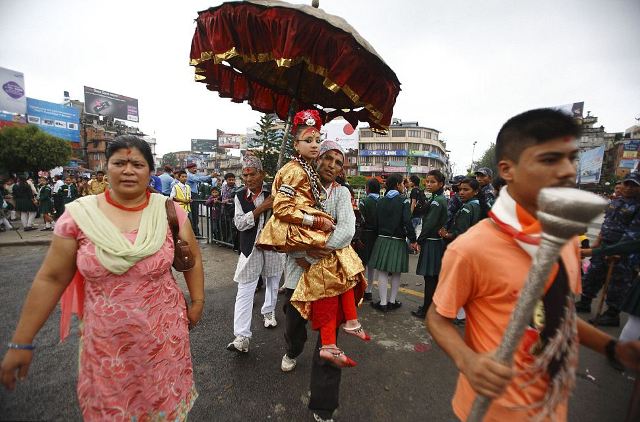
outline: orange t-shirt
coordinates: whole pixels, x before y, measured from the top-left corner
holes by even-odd
[[[433,301],[438,313],[447,318],[455,318],[459,308],[464,307],[466,314],[465,342],[474,352],[483,353],[493,351],[499,346],[526,279],[532,259],[510,236],[503,232],[488,218],[477,224],[449,246],[444,255],[440,277]],[[512,421],[529,420],[535,412],[513,408],[527,406],[541,401],[546,393],[549,377],[545,374],[525,388],[519,387],[531,381],[531,376],[517,371],[523,367],[524,351],[518,350],[514,357],[515,377],[502,396],[492,402],[484,421]],[[571,292],[581,293],[579,251],[577,241],[566,244],[561,253]],[[464,375],[460,374],[452,404],[455,416],[466,421],[476,394]],[[566,400],[555,409],[556,420],[566,420],[567,404]]]

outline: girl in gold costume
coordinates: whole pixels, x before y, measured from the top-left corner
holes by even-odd
[[[298,154],[276,173],[273,185],[273,215],[262,231],[256,243],[259,248],[300,255],[307,250],[325,248],[332,232],[336,227],[334,221],[324,208],[336,184],[332,182],[328,188],[322,185],[314,168],[315,160],[322,155],[320,135],[321,120],[317,110],[300,111],[294,118],[293,132],[296,136],[294,146]],[[364,268],[354,249],[349,246],[337,249],[317,262],[306,258],[311,264],[303,273],[291,298],[291,303],[305,319],[311,320],[313,329],[320,331],[322,346],[319,356],[340,367],[356,366],[336,345],[336,329],[344,322],[344,331],[365,341],[371,340],[357,320],[356,304],[362,297],[366,284],[363,274]],[[344,155],[339,146],[334,143],[339,152]]]

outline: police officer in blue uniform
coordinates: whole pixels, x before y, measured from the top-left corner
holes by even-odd
[[[487,167],[483,167],[476,170],[474,174],[481,188],[481,190],[484,194],[488,205],[491,207],[495,203],[497,195],[492,183],[493,179],[493,171]]]
[[[622,193],[620,197],[612,200],[606,210],[600,234],[594,246],[606,247],[619,242],[623,239],[633,235],[633,228],[632,223],[640,211],[640,174],[636,173],[631,174],[624,179]],[[625,295],[629,288],[634,275],[632,266],[629,257],[622,257],[610,265],[614,265],[612,275],[606,297],[607,310],[592,321],[595,325],[619,327],[620,322],[619,315]],[[591,313],[591,301],[596,297],[604,282],[607,272],[608,264],[603,257],[593,257],[589,269],[582,279],[582,296],[580,301],[576,303],[576,310],[580,312]]]

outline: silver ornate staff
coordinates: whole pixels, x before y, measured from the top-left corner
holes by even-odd
[[[571,188],[545,188],[540,191],[538,198],[538,208],[537,217],[540,222],[542,230],[540,247],[535,255],[524,286],[516,306],[513,312],[501,343],[495,354],[495,360],[506,365],[511,365],[514,353],[530,321],[536,305],[542,294],[552,268],[557,261],[561,248],[573,237],[586,232],[588,223],[601,213],[606,205],[606,201],[594,194]],[[489,398],[482,396],[477,396],[467,422],[481,422],[491,402]]]

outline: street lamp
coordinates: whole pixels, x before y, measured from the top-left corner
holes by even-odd
[[[475,149],[477,142],[478,141],[474,141],[473,143],[471,159],[471,169],[472,173],[474,169],[474,157]]]

